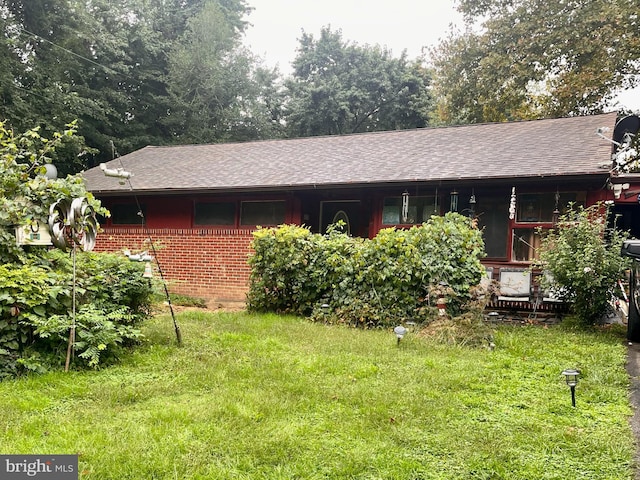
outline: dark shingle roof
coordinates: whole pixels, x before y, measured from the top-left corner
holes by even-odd
[[[595,135],[597,127],[615,127],[616,113],[600,115],[504,123],[486,124],[307,138],[220,144],[157,147],[149,146],[109,162],[108,168],[122,167],[133,174],[131,181],[134,190],[138,192],[172,191],[176,192],[248,189],[275,189],[320,186],[363,185],[379,183],[563,176],[596,175],[607,174],[598,165],[610,160],[611,144]],[[97,167],[83,173],[88,189],[94,193],[123,192],[129,189],[129,185],[120,185],[116,179],[105,176]]]

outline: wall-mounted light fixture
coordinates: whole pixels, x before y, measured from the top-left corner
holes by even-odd
[[[472,194],[469,200],[469,217],[471,218],[475,217],[476,198],[475,193],[473,188],[472,190]]]

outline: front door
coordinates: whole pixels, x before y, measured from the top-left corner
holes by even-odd
[[[344,223],[344,232],[350,235],[363,236],[363,220],[361,212],[361,202],[357,200],[349,201],[325,201],[321,202],[320,229],[320,233],[326,233],[328,226],[342,220]]]

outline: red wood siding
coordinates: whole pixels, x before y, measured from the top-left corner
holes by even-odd
[[[194,202],[219,201],[234,201],[239,210],[242,201],[269,200],[286,200],[285,223],[304,224],[317,232],[321,223],[321,204],[326,201],[359,201],[361,230],[353,233],[362,236],[374,237],[382,227],[382,215],[384,196],[400,196],[404,188],[395,187],[375,190],[361,189],[333,191],[307,191],[296,194],[286,193],[279,195],[246,195],[140,196],[140,202],[145,208],[148,233],[140,226],[129,225],[113,226],[107,221],[103,232],[98,235],[96,250],[115,252],[127,248],[134,253],[149,249],[148,236],[155,242],[159,261],[171,291],[213,300],[226,300],[243,301],[248,290],[250,270],[247,262],[254,227],[239,227],[239,212],[234,227],[194,226]],[[475,193],[481,206],[483,198],[499,198],[503,204],[506,223],[511,189],[511,183],[490,187],[460,188],[460,209],[467,208],[470,196]],[[597,185],[580,185],[565,185],[566,190],[587,191],[587,205],[613,197],[612,192]],[[522,266],[522,262],[510,262],[513,221],[509,221],[504,256],[488,259],[486,263],[496,267],[513,265]],[[437,194],[441,212],[447,212],[451,187],[411,189],[415,196]],[[554,183],[549,186],[518,187],[519,191],[546,192],[553,196],[559,187]],[[104,199],[107,208],[116,203],[136,204],[134,198]]]
[[[152,254],[148,241],[149,236],[153,239],[159,262],[170,291],[213,300],[226,300],[243,301],[248,288],[248,282],[250,271],[247,261],[252,237],[251,231],[247,229],[149,229],[145,232],[142,228],[106,228],[98,235],[95,251],[117,252],[128,248],[133,254],[147,249]]]

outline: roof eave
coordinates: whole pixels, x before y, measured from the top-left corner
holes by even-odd
[[[484,175],[434,178],[417,178],[381,181],[360,181],[337,183],[316,183],[248,186],[231,186],[196,188],[178,188],[104,189],[91,190],[95,196],[161,195],[179,195],[199,193],[208,194],[223,193],[269,193],[285,191],[319,190],[380,187],[413,184],[430,184],[435,185],[452,184],[458,182],[478,182],[485,184],[521,183],[533,180],[542,180],[551,182],[555,180],[570,181],[579,181],[592,180],[605,181],[609,176],[608,172],[602,170],[590,172],[571,172],[560,174],[552,172],[526,176],[518,175],[512,175],[500,177],[482,176]]]

